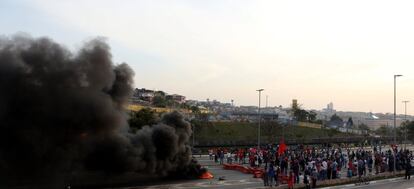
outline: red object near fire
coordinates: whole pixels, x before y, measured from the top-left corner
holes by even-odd
[[[205,172],[198,178],[203,179],[211,179],[215,177],[209,172],[207,171]]]
[[[263,176],[263,171],[262,170],[258,170],[254,172],[253,177],[256,178],[262,178]]]

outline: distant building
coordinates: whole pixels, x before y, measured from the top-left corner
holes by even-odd
[[[334,110],[333,105],[333,104],[331,101],[328,105],[327,103],[327,110]]]
[[[297,99],[293,99],[292,102],[292,107],[293,109],[297,109],[298,107],[298,103]]]
[[[185,103],[185,96],[180,95],[176,94],[172,94],[174,95],[167,95],[166,98],[168,100],[172,100],[180,104]]]
[[[326,108],[322,109],[322,115],[319,117],[320,119],[329,120],[329,119],[332,115],[336,114],[336,109],[335,111],[334,106],[332,102],[328,103],[330,104],[327,104]]]
[[[136,88],[134,91],[133,98],[148,102],[152,102],[153,99],[155,95],[155,91],[151,90],[148,90],[144,88],[140,89]]]

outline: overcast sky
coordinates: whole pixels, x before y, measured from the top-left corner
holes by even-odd
[[[333,101],[335,109],[352,111],[393,112],[393,74],[401,74],[405,76],[398,79],[398,88],[397,109],[399,114],[404,111],[402,100],[412,100],[408,105],[409,113],[414,114],[414,80],[414,1],[350,1],[308,1],[247,1],[203,0],[181,1],[167,0],[163,1],[115,0],[0,0],[0,30],[2,35],[11,35],[17,32],[25,32],[35,37],[47,36],[73,50],[79,48],[85,40],[104,35],[111,46],[115,63],[128,62],[136,72],[135,86],[185,95],[189,99],[204,100],[208,98],[226,102],[234,99],[236,105],[257,105],[258,99],[257,88],[264,88],[263,99],[268,95],[270,106],[282,105],[287,107],[295,97],[305,109],[322,109],[328,103]]]

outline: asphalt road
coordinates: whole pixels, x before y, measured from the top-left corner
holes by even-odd
[[[326,189],[414,189],[414,178],[411,180],[406,180],[402,178],[395,178],[393,179],[388,179],[384,180],[372,181],[368,184],[359,185],[353,184],[344,185],[340,186],[329,187],[323,188]]]
[[[182,181],[165,183],[160,184],[156,184],[149,186],[127,187],[121,189],[139,189],[143,188],[148,189],[167,189],[171,188],[178,189],[185,189],[208,188],[234,189],[245,188],[259,188],[263,186],[263,182],[262,179],[253,178],[253,174],[245,174],[238,171],[230,170],[225,170],[219,165],[215,163],[211,160],[209,160],[208,156],[204,156],[200,157],[196,156],[200,164],[208,168],[209,172],[210,172],[214,175],[214,179],[203,179]],[[218,180],[221,176],[224,180]]]
[[[145,186],[130,187],[118,188],[121,189],[139,189],[143,188],[150,189],[168,189],[172,188],[183,189],[208,188],[235,189],[244,188],[248,189],[253,188],[264,188],[262,179],[258,179],[254,178],[252,174],[245,174],[238,171],[229,170],[225,170],[219,165],[215,163],[211,160],[209,160],[208,155],[204,155],[201,157],[197,155],[196,157],[201,165],[207,167],[210,172],[214,175],[214,179],[204,179],[181,181],[175,181],[153,184],[155,185]],[[401,179],[387,180],[373,181],[368,185],[361,185],[357,186],[354,184],[339,186],[325,188],[328,189],[355,188],[361,188],[390,189],[388,188],[397,189],[414,189],[414,181],[408,181]],[[220,176],[224,178],[224,180],[219,180]],[[346,173],[341,173],[343,178]],[[414,148],[411,145],[410,148]],[[300,180],[302,181],[302,177]]]

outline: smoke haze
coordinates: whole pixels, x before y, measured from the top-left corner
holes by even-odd
[[[163,116],[159,124],[151,126],[146,126],[134,133],[128,133],[127,115],[124,110],[132,91],[134,71],[125,63],[115,65],[111,59],[110,47],[100,38],[86,42],[78,52],[72,53],[64,47],[47,38],[33,38],[21,35],[16,36],[0,38],[0,181],[12,181],[18,179],[56,178],[60,175],[74,174],[74,172],[96,172],[108,174],[120,174],[131,172],[159,177],[166,176],[170,173],[188,169],[192,164],[190,148],[187,144],[192,131],[189,123],[185,121],[180,113],[174,112]]]

